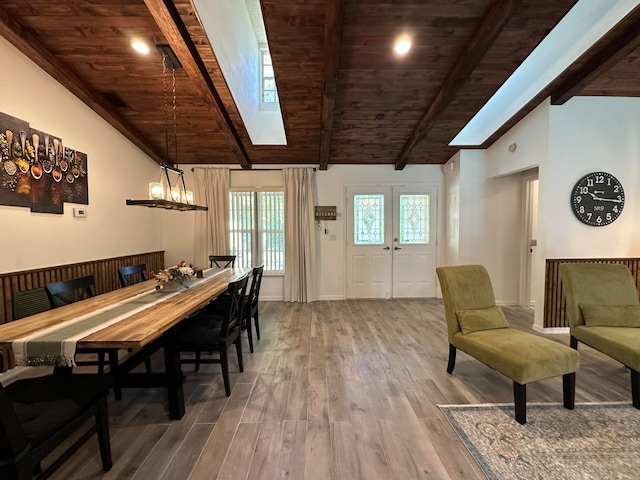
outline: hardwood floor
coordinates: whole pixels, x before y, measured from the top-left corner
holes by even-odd
[[[226,398],[218,365],[204,365],[199,373],[192,372],[192,366],[186,366],[186,415],[179,421],[168,421],[165,393],[160,390],[126,389],[122,401],[109,400],[114,467],[109,473],[101,472],[96,440],[92,440],[51,478],[59,480],[118,479],[152,480],[163,479],[338,479],[480,479],[484,476],[437,408],[437,404],[500,402],[512,403],[512,382],[460,351],[453,376],[445,373],[448,349],[442,301],[437,299],[390,300],[322,301],[311,304],[264,302],[260,304],[262,340],[256,343],[255,354],[245,353],[245,372],[240,374],[232,361],[232,395]],[[576,402],[611,401],[630,401],[629,372],[619,364],[581,345],[581,366],[577,378]],[[528,402],[562,402],[561,377],[531,384],[528,389]],[[527,308],[505,307],[505,314],[513,326],[530,330],[534,313]],[[549,337],[568,345],[568,335],[554,335]],[[163,358],[156,356],[153,367],[161,368]]]

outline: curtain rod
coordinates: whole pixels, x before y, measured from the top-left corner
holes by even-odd
[[[284,169],[282,168],[259,168],[253,169],[233,168],[229,168],[230,171],[281,171]],[[194,172],[196,168],[201,169],[218,168],[222,168],[224,167],[192,167],[190,171]],[[317,171],[317,167],[313,167],[313,172]]]

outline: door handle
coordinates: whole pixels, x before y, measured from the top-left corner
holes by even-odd
[[[394,250],[399,250],[403,248],[399,247],[396,247],[398,246],[394,247]]]
[[[390,248],[391,247],[387,246],[382,249],[384,250],[389,250]]]

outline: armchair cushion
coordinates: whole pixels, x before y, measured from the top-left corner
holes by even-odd
[[[640,345],[640,328],[616,327],[607,327],[603,326],[591,327],[584,325],[575,327],[572,334],[577,340],[637,371],[640,371],[640,350],[637,346]]]
[[[588,304],[580,304],[579,306],[582,313],[585,325],[589,327],[597,326],[620,327],[640,327],[640,305],[610,305]]]
[[[503,328],[475,332],[466,335],[461,333],[454,335],[452,344],[457,348],[518,383],[524,384],[577,371],[579,364],[579,356],[578,352],[558,342],[512,328]]]
[[[500,306],[495,305],[490,307],[478,309],[472,309],[456,310],[456,316],[461,330],[463,334],[467,334],[477,331],[501,328],[508,328],[509,325]]]

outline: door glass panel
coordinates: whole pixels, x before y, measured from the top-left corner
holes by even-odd
[[[425,195],[403,194],[399,196],[399,240],[401,244],[429,244],[429,209],[430,195]]]
[[[354,245],[375,245],[384,243],[384,195],[377,194],[375,195],[354,195]]]

